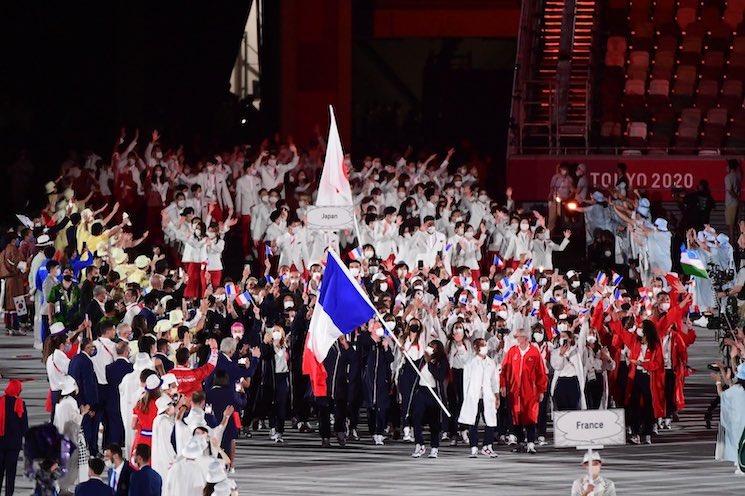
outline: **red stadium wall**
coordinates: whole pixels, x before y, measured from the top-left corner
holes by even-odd
[[[325,135],[329,125],[328,104],[334,105],[342,141],[348,150],[351,137],[351,51],[352,45],[351,4],[350,0],[287,0],[282,2],[281,51],[281,130],[283,134],[292,136],[299,143],[305,143],[314,133],[314,128],[317,124]]]
[[[549,183],[559,162],[585,163],[591,187],[602,189],[607,188],[615,183],[616,165],[620,162],[626,163],[628,172],[633,188],[646,189],[653,200],[668,201],[672,200],[672,190],[676,188],[687,189],[695,189],[702,178],[708,180],[714,198],[718,201],[724,201],[724,177],[726,173],[726,158],[720,157],[657,157],[653,158],[612,156],[602,157],[577,156],[573,157],[543,157],[513,157],[508,160],[507,182],[513,189],[513,197],[519,201],[547,201],[549,193]]]

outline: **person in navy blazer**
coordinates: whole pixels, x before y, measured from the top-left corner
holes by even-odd
[[[121,446],[124,442],[125,432],[120,407],[119,385],[120,385],[124,376],[133,371],[133,366],[129,361],[129,354],[130,352],[129,343],[125,341],[120,341],[116,346],[117,358],[110,364],[105,367],[105,373],[107,382],[111,389],[109,396],[109,400],[112,404],[109,410],[109,442]]]
[[[169,373],[173,369],[175,365],[173,361],[169,359],[167,355],[169,350],[169,342],[165,339],[162,338],[157,340],[156,347],[157,351],[154,356],[154,358],[159,358],[163,366],[165,373]]]
[[[88,405],[90,409],[89,413],[83,418],[82,427],[84,435],[90,454],[94,456],[98,455],[98,420],[101,415],[101,407],[99,399],[97,379],[91,358],[96,352],[96,348],[92,340],[85,338],[81,343],[82,351],[73,357],[69,365],[68,374],[75,379],[78,387],[78,402],[80,406]]]
[[[144,444],[138,444],[135,449],[134,463],[139,467],[138,471],[133,472],[130,478],[130,483],[128,496],[161,496],[162,486],[162,479],[160,475],[150,467],[150,463],[151,451],[150,447]]]
[[[122,449],[119,445],[111,444],[106,449],[104,455],[107,462],[110,462],[107,471],[107,479],[109,487],[113,488],[115,496],[128,496],[131,476],[134,471],[131,465],[123,457]]]
[[[89,467],[89,480],[81,483],[76,487],[74,495],[77,496],[114,496],[114,492],[112,488],[107,485],[101,478],[101,476],[105,468],[103,460],[96,458],[91,458],[88,463]]]
[[[225,370],[217,370],[214,375],[213,387],[206,392],[206,401],[212,408],[212,412],[216,419],[221,419],[225,410],[228,406],[232,406],[236,412],[241,412],[246,405],[246,398],[244,394],[236,391],[235,384],[228,382],[228,376]],[[224,451],[230,454],[231,461],[234,457],[233,446],[233,440],[237,437],[238,429],[232,417],[227,424],[222,438],[221,445]]]
[[[259,348],[252,348],[247,367],[241,366],[237,362],[230,358],[236,354],[236,340],[232,337],[223,339],[220,344],[220,351],[215,368],[215,372],[222,370],[226,372],[228,376],[228,382],[231,386],[243,379],[252,377],[256,371],[260,361],[260,352]],[[211,388],[214,377],[214,372],[205,381],[205,390]]]
[[[2,489],[3,480],[5,476],[6,494],[13,495],[19,455],[22,445],[24,435],[28,429],[28,416],[25,403],[20,396],[23,386],[20,381],[13,379],[8,382],[4,395],[0,396],[0,406],[4,415],[0,427],[0,489]]]

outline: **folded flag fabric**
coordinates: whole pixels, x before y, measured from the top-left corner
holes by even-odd
[[[595,279],[595,283],[598,285],[603,286],[607,283],[607,276],[604,272],[600,271],[597,275]]]
[[[357,247],[349,252],[348,255],[350,259],[354,261],[358,261],[362,259],[363,255],[363,253],[360,247]]]
[[[614,272],[612,274],[611,285],[613,286],[619,286],[623,279],[623,277],[618,274]]]
[[[236,287],[234,283],[226,283],[224,287],[226,295],[229,299],[235,298],[237,294]]]
[[[309,375],[314,395],[319,398],[327,395],[326,386],[327,373],[323,364],[329,349],[341,334],[348,334],[375,316],[375,308],[364,291],[335,252],[328,250],[327,255],[327,262],[315,307],[309,325],[303,357],[302,371],[305,375]]]
[[[265,245],[265,255],[267,258],[273,256],[273,252],[271,246],[272,245],[268,242],[266,242]]]
[[[708,279],[708,273],[702,261],[699,256],[695,251],[687,249],[681,252],[681,266],[684,273],[688,275]]]
[[[238,295],[237,295],[235,299],[236,303],[243,307],[247,307],[249,304],[253,302],[253,300],[249,292],[247,291],[246,291],[242,293]]]
[[[503,260],[497,255],[494,255],[493,262],[492,260],[492,265],[497,266],[495,267],[501,268],[505,266],[505,264]]]

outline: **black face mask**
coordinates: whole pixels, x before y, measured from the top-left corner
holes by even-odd
[[[419,332],[420,328],[421,329],[419,325],[413,325],[409,327],[412,332]]]

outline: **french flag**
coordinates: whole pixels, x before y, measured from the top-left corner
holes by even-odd
[[[268,259],[269,258],[273,256],[273,252],[271,248],[271,244],[268,242],[266,242],[265,247],[265,255]]]
[[[249,292],[245,291],[235,297],[235,301],[242,307],[248,307],[248,306],[253,300]]]
[[[526,278],[525,283],[525,287],[526,291],[532,295],[537,291],[538,287],[537,281],[536,280],[534,276],[530,276],[529,278]]]
[[[533,260],[531,259],[527,259],[523,264],[523,266],[524,270],[528,271],[532,270],[533,266]]]
[[[493,265],[499,268],[503,268],[505,265],[504,261],[497,255],[495,254],[493,259],[492,264]]]
[[[362,249],[358,246],[358,247],[350,251],[349,251],[348,255],[351,261],[358,261],[362,259],[363,255]]]
[[[498,290],[503,292],[509,288],[511,284],[509,278],[505,277],[496,283],[496,286]]]
[[[315,307],[309,325],[303,357],[302,372],[310,377],[313,393],[317,397],[327,396],[326,378],[327,374],[323,364],[329,349],[341,334],[349,334],[375,316],[375,309],[364,291],[348,270],[337,254],[330,250],[327,253],[327,262]]]
[[[612,273],[611,284],[612,286],[616,286],[620,285],[620,284],[623,279],[623,277],[618,274],[614,272]]]
[[[595,283],[600,286],[602,286],[606,285],[607,281],[607,276],[604,272],[600,271],[597,275],[595,279]]]
[[[224,287],[226,295],[228,299],[232,299],[236,297],[237,292],[235,284],[231,282],[232,283],[227,283]]]

